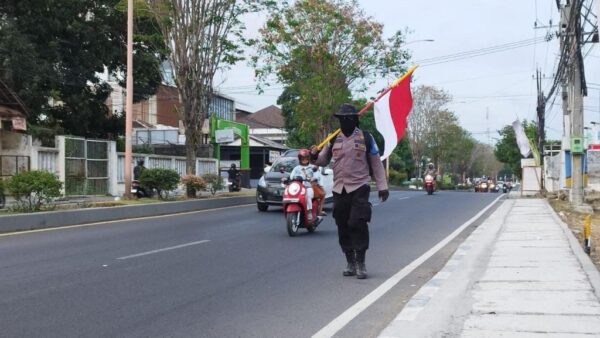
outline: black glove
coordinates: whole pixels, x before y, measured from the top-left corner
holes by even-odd
[[[378,192],[379,197],[382,202],[384,202],[388,199],[389,195],[389,191],[387,190],[382,190]]]

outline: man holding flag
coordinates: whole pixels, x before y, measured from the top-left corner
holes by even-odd
[[[313,163],[320,166],[325,166],[333,159],[334,183],[333,189],[334,209],[333,214],[338,230],[339,243],[347,261],[347,266],[343,271],[344,276],[355,276],[359,279],[365,279],[367,275],[365,261],[366,251],[369,247],[369,235],[368,224],[371,220],[372,207],[369,201],[371,176],[375,179],[380,201],[385,202],[389,196],[388,186],[378,147],[372,135],[359,129],[359,116],[375,103],[375,118],[378,131],[384,136],[385,144],[384,158],[389,156],[404,133],[408,114],[412,108],[412,98],[410,92],[410,78],[415,66],[405,74],[359,112],[351,104],[343,104],[335,115],[339,120],[341,127],[318,146],[311,146],[311,152]]]
[[[325,166],[333,159],[334,182],[333,191],[334,209],[333,214],[338,230],[339,243],[346,257],[347,267],[343,271],[344,276],[355,276],[359,279],[365,279],[367,275],[365,260],[366,251],[369,246],[369,236],[368,223],[371,219],[371,205],[369,201],[370,187],[370,170],[376,181],[380,199],[384,201],[388,199],[389,193],[384,169],[379,155],[379,151],[372,136],[358,128],[359,120],[358,112],[355,107],[349,104],[343,104],[334,115],[339,119],[341,131],[333,141],[325,145],[319,153],[316,145],[311,147],[314,165]]]

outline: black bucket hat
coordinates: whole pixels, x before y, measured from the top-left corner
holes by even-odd
[[[340,106],[339,110],[335,113],[334,112],[334,116],[339,117],[344,117],[357,116],[358,118],[358,112],[354,106],[350,104],[346,103],[345,103]]]

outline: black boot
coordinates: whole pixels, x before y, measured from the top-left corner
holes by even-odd
[[[366,279],[367,277],[367,272],[365,262],[365,258],[366,250],[360,250],[362,251],[357,251],[356,256],[356,277],[359,279]]]
[[[347,251],[345,253],[347,261],[347,266],[343,271],[343,276],[352,276],[356,275],[356,263],[355,252],[353,251]]]

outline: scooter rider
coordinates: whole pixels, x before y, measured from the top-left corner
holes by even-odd
[[[234,188],[235,186],[235,189],[239,189],[240,184],[239,179],[239,170],[237,170],[236,165],[235,163],[231,163],[230,168],[227,172],[228,172],[228,177]]]
[[[312,209],[312,200],[314,196],[314,193],[311,182],[314,180],[313,174],[314,174],[312,167],[309,163],[309,159],[310,155],[309,150],[305,149],[301,149],[298,153],[299,164],[293,169],[290,175],[290,178],[293,179],[297,177],[301,177],[305,180],[303,183],[306,189],[306,197],[307,217],[310,222],[314,221],[313,220]]]
[[[388,188],[384,170],[376,143],[371,135],[358,128],[359,122],[359,116],[355,107],[350,104],[343,104],[334,115],[339,119],[341,131],[332,142],[324,146],[320,153],[316,145],[311,147],[314,164],[325,167],[333,158],[334,183],[333,190],[334,208],[333,215],[338,228],[339,243],[346,257],[347,267],[343,271],[343,276],[355,276],[361,280],[367,277],[365,262],[366,251],[369,247],[369,236],[368,223],[371,219],[371,205],[369,201],[370,187],[370,173],[375,178],[380,199],[385,202],[389,196]]]
[[[428,175],[431,175],[435,182],[436,175],[437,177],[437,172],[434,167],[434,165],[433,163],[429,163],[423,174],[423,178]]]
[[[139,159],[137,160],[137,164],[134,168],[133,172],[134,180],[139,180],[144,170],[146,169],[144,165],[145,162],[144,159]]]

